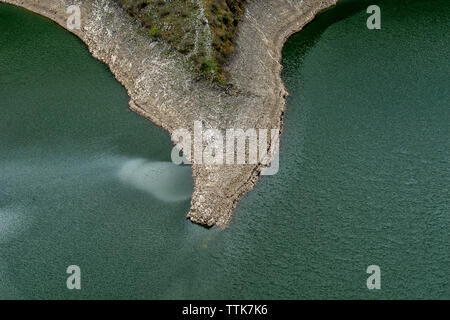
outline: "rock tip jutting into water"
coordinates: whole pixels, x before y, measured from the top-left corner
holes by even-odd
[[[261,128],[282,130],[286,91],[281,78],[281,50],[287,38],[311,21],[317,13],[335,4],[338,0],[247,0],[237,36],[236,48],[228,67],[233,90],[225,90],[210,82],[200,81],[188,70],[186,61],[177,53],[168,54],[169,46],[161,41],[155,41],[140,31],[139,27],[114,1],[102,0],[0,0],[4,2],[23,7],[49,18],[67,29],[67,8],[71,5],[79,5],[81,10],[81,29],[72,30],[87,46],[94,57],[107,64],[115,77],[126,89],[130,98],[130,109],[162,127],[170,133],[179,128],[192,129],[195,121],[202,121],[204,127],[223,130],[230,128],[242,129]],[[239,200],[254,187],[263,168],[261,164],[249,165],[217,166],[194,164],[192,168],[194,183],[190,212],[186,215],[191,221],[206,226],[227,227]]]

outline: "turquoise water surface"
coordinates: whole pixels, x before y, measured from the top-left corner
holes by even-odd
[[[0,3],[0,298],[87,298],[211,299],[412,298],[450,298],[448,266],[450,262],[449,215],[449,51],[450,3],[445,0],[375,1],[382,11],[382,30],[367,30],[365,8],[373,1],[346,1],[323,13],[301,32],[290,38],[283,51],[283,79],[289,92],[280,156],[280,173],[262,177],[256,188],[241,201],[230,226],[224,230],[203,228],[186,221],[192,189],[191,169],[170,164],[171,141],[167,133],[127,109],[128,95],[104,65],[91,57],[85,45],[77,38],[48,20],[19,8]],[[66,288],[66,267],[73,264],[81,267],[83,289],[71,291]],[[382,289],[369,291],[366,287],[366,267],[373,264],[381,266]]]

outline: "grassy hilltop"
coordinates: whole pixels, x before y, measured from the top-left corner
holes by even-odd
[[[219,83],[226,83],[228,76],[226,68],[226,63],[234,50],[239,21],[242,15],[245,0],[116,0],[131,16],[141,23],[148,33],[148,36],[155,40],[163,40],[170,44],[172,48],[186,56],[196,72],[205,77],[213,79]]]

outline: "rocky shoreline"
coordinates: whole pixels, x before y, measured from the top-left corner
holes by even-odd
[[[126,89],[130,97],[129,108],[171,133],[178,128],[192,129],[195,121],[202,121],[204,129],[252,128],[275,129],[282,131],[286,92],[281,76],[281,54],[284,43],[292,34],[299,31],[321,11],[335,4],[338,0],[247,0],[237,39],[236,51],[229,65],[232,89],[226,90],[206,81],[200,81],[189,71],[185,60],[177,53],[170,52],[166,44],[152,40],[140,32],[140,27],[113,2],[106,0],[0,0],[4,2],[22,7],[53,20],[65,28],[68,15],[65,10],[71,5],[78,5],[81,10],[81,30],[70,30],[85,43],[94,57],[107,64],[115,77]],[[239,200],[254,187],[263,168],[262,164],[254,165],[217,165],[193,164],[194,191],[187,217],[196,223],[207,226],[227,227]]]

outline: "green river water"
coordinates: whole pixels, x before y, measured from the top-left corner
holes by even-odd
[[[49,20],[16,7],[0,4],[0,298],[100,298],[199,299],[422,298],[450,298],[449,277],[450,255],[449,175],[450,125],[449,57],[450,1],[399,0],[395,1],[346,1],[323,13],[302,31],[289,39],[283,51],[283,79],[289,92],[280,156],[280,171],[276,176],[263,176],[255,189],[240,202],[230,226],[224,230],[203,228],[186,220],[192,189],[191,169],[170,164],[171,141],[166,132],[127,109],[128,95],[104,65],[91,57],[86,47],[79,39]],[[379,4],[382,16],[381,30],[367,30],[365,8],[371,4]],[[67,290],[66,267],[73,264],[81,267],[82,290]],[[368,290],[366,267],[373,264],[381,267],[381,290]]]

